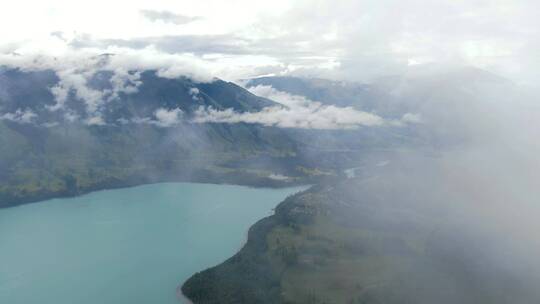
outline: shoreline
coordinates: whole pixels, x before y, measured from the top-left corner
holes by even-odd
[[[194,273],[188,278],[178,285],[176,289],[176,297],[184,303],[189,304],[196,304],[190,299],[183,293],[182,288],[186,282],[192,278],[196,274],[218,266],[224,263],[231,258],[239,254],[249,241],[249,237],[250,231],[253,226],[257,225],[258,222],[271,217],[275,215],[275,210],[274,214],[264,217],[258,220],[250,226],[244,234],[245,238],[243,242],[235,252],[232,256],[228,257],[223,261],[215,265],[210,266]],[[278,206],[280,202],[279,201]]]
[[[279,202],[273,210],[273,213],[265,217],[261,218],[251,225],[245,233],[245,239],[244,241],[235,252],[234,254],[227,258],[223,261],[215,265],[206,268],[192,274],[190,277],[179,284],[176,289],[176,294],[178,299],[183,301],[188,304],[195,304],[182,290],[185,284],[190,280],[196,275],[198,274],[217,267],[226,263],[230,260],[242,253],[250,243],[255,241],[256,235],[262,232],[258,230],[267,223],[273,221],[277,215],[276,214],[276,209],[288,199],[286,197],[283,201]],[[309,190],[315,185],[312,184],[308,185],[302,185],[306,187],[300,189],[296,192],[289,195],[294,196]],[[262,233],[263,235],[266,231]]]
[[[76,192],[60,191],[44,191],[23,197],[11,198],[5,198],[0,195],[0,209],[11,208],[28,204],[37,203],[48,200],[55,199],[71,198],[85,195],[94,192],[118,189],[169,182],[173,183],[178,182],[207,184],[224,185],[233,185],[250,187],[255,188],[265,188],[276,189],[299,186],[308,186],[314,183],[306,178],[300,178],[297,180],[284,181],[272,179],[268,177],[254,176],[249,180],[239,180],[240,175],[233,174],[228,176],[207,177],[198,177],[192,178],[181,176],[151,178],[145,177],[132,177],[122,180],[118,179],[103,181],[85,188],[80,189]]]
[[[290,195],[277,205],[273,214],[259,220],[248,229],[247,240],[239,251],[221,263],[198,272],[194,274],[179,286],[182,295],[192,303],[216,303],[215,299],[221,299],[225,303],[238,303],[238,296],[245,300],[244,296],[248,296],[250,301],[245,303],[277,303],[280,296],[274,288],[279,281],[279,270],[273,269],[268,260],[264,257],[264,253],[267,249],[266,237],[271,230],[282,223],[286,211],[294,205],[297,198],[313,191],[317,185],[312,185],[305,189]],[[224,288],[224,283],[231,282],[243,282],[241,290],[232,285]],[[242,265],[253,265],[250,274],[246,276],[245,269]],[[264,280],[255,282],[251,279],[255,274]],[[250,288],[257,291],[248,295],[244,291]],[[259,297],[264,292],[264,299]]]
[[[184,295],[181,289],[183,282],[181,285],[177,286],[176,291],[176,295],[177,299],[181,301],[186,304],[195,304],[185,295]]]

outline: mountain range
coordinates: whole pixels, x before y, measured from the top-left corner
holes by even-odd
[[[29,71],[3,68],[0,73],[0,160],[0,207],[58,196],[73,195],[97,189],[164,180],[194,180],[222,182],[235,173],[235,168],[225,168],[223,164],[246,155],[266,155],[270,157],[294,154],[296,144],[281,129],[242,124],[196,124],[184,122],[183,117],[191,115],[200,107],[210,107],[218,109],[231,108],[238,112],[258,110],[274,102],[255,96],[237,85],[219,80],[206,83],[198,83],[186,78],[171,79],[159,77],[155,71],[143,71],[137,77],[138,87],[131,92],[114,90],[113,72],[101,71],[92,76],[84,86],[66,86],[53,70]],[[260,182],[257,178],[265,178],[272,173],[264,172],[251,173],[243,172],[249,176],[250,184]],[[95,106],[91,103],[96,94],[101,98],[110,98],[106,103]],[[245,183],[239,173],[230,182]],[[283,183],[278,180],[265,180],[268,184]],[[65,90],[64,96],[58,91]]]
[[[203,82],[184,77],[169,78],[153,70],[136,71],[84,70],[55,71],[48,69],[26,69],[2,67],[0,71],[0,206],[8,206],[60,196],[73,195],[99,189],[167,180],[222,182],[257,185],[284,186],[340,176],[344,169],[358,166],[372,155],[390,149],[400,149],[412,146],[429,147],[452,144],[466,140],[472,133],[467,128],[468,121],[441,119],[448,116],[462,119],[465,103],[482,103],[476,98],[478,90],[485,96],[484,82],[492,89],[494,83],[504,88],[513,87],[507,81],[478,69],[463,69],[436,76],[412,75],[388,77],[370,84],[290,77],[266,77],[247,80],[245,87],[218,79]],[[240,121],[236,123],[195,121],[201,111],[233,111],[228,113],[264,113],[264,109],[288,106],[255,94],[257,86],[268,86],[281,93],[304,98],[310,103],[315,102],[344,109],[350,108],[376,114],[391,124],[375,127],[363,127],[346,130],[318,130],[298,128],[284,128]],[[414,123],[403,123],[407,117]]]

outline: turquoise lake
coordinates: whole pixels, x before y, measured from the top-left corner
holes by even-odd
[[[0,303],[13,304],[160,304],[179,303],[176,297],[176,287],[196,272],[220,263],[237,252],[245,242],[248,229],[256,221],[273,213],[272,209],[287,196],[306,188],[270,189],[258,189],[239,186],[183,183],[163,183],[121,189],[101,191],[73,198],[57,199],[0,210]]]

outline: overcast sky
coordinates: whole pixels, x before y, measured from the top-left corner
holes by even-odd
[[[12,59],[14,53],[27,57],[42,55],[64,57],[107,52],[145,58],[160,58],[160,64],[168,64],[176,60],[189,63],[190,68],[203,70],[209,74],[231,80],[267,74],[294,74],[364,81],[383,75],[398,73],[412,65],[428,63],[471,65],[486,69],[521,83],[534,84],[540,80],[540,42],[539,1],[531,0],[443,0],[439,1],[417,0],[312,0],[308,1],[200,0],[105,1],[19,0],[3,4],[0,14],[0,64]]]

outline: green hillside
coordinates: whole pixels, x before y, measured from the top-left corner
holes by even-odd
[[[307,191],[288,198],[277,207],[275,215],[261,220],[250,229],[248,242],[240,252],[222,264],[193,275],[181,288],[184,294],[195,303],[207,304],[212,303],[353,303],[370,304],[435,303],[487,304],[500,303],[531,303],[540,298],[538,290],[530,287],[539,284],[540,278],[512,270],[524,269],[525,262],[517,259],[501,264],[494,262],[493,257],[498,255],[495,245],[489,243],[483,237],[453,222],[453,214],[433,200],[433,207],[427,207],[414,199],[415,188],[411,192],[399,190],[401,200],[390,200],[397,184],[380,180],[353,179],[314,187]]]

